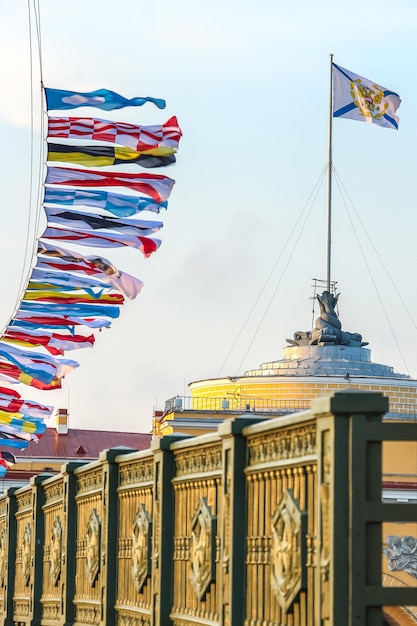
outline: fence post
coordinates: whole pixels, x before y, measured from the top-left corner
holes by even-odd
[[[107,626],[113,626],[116,622],[116,616],[115,607],[117,591],[117,578],[116,573],[117,553],[118,547],[117,543],[118,511],[118,495],[117,491],[118,485],[119,465],[116,461],[116,457],[123,454],[133,453],[136,450],[122,447],[116,447],[100,452],[99,459],[103,466],[103,510],[107,512],[103,519],[107,522],[105,525],[105,533],[101,540],[102,544],[102,560],[105,567],[105,575],[101,592],[102,602],[102,618],[101,623]]]
[[[174,506],[174,493],[173,486],[171,481],[175,474],[175,466],[174,457],[170,448],[172,443],[185,439],[187,436],[168,435],[162,438],[154,440],[151,444],[151,449],[154,455],[153,524],[152,551],[152,593],[151,616],[151,626],[169,626],[172,622],[169,616],[172,608],[173,590],[173,564]]]
[[[42,593],[43,567],[44,526],[43,506],[45,498],[42,483],[50,475],[42,474],[31,477],[30,482],[32,489],[32,511],[33,527],[34,545],[32,548],[32,553],[33,561],[31,577],[32,583],[32,588],[30,594],[31,615],[30,626],[40,626],[42,615],[42,607],[40,601]]]
[[[218,426],[218,432],[223,441],[222,446],[223,450],[222,469],[223,513],[222,526],[217,529],[221,539],[221,548],[220,552],[222,563],[220,587],[221,591],[221,623],[225,626],[239,626],[244,623],[246,596],[246,548],[247,526],[247,498],[246,479],[244,470],[247,464],[247,441],[243,432],[245,427],[266,420],[250,414],[226,420]]]
[[[63,474],[63,485],[64,489],[63,502],[63,509],[65,517],[65,530],[66,534],[65,553],[65,559],[63,565],[63,569],[65,570],[64,583],[61,583],[61,594],[63,606],[63,616],[64,622],[63,626],[72,626],[75,619],[75,607],[73,601],[75,594],[76,558],[77,518],[77,509],[75,497],[76,493],[76,478],[74,474],[74,469],[86,464],[84,462],[70,461],[61,466],[61,474]]]
[[[8,487],[6,494],[6,500],[5,504],[6,508],[6,533],[5,538],[7,545],[1,547],[5,552],[5,559],[2,565],[3,571],[1,572],[4,579],[4,626],[14,626],[13,615],[13,602],[14,588],[17,533],[16,515],[17,505],[14,494],[17,489],[16,487]]]
[[[354,622],[352,615],[352,586],[353,576],[364,576],[365,572],[357,572],[355,564],[355,552],[364,550],[365,535],[356,528],[352,534],[352,500],[355,496],[356,484],[352,484],[352,468],[355,463],[363,463],[362,458],[355,458],[355,451],[352,447],[352,422],[356,429],[370,421],[381,420],[383,414],[388,411],[388,399],[379,393],[352,390],[337,392],[333,395],[316,399],[312,403],[312,411],[317,418],[318,484],[318,528],[316,582],[317,593],[316,597],[315,626],[352,626]],[[372,456],[381,473],[380,450],[373,449]],[[366,485],[366,466],[361,479]],[[367,625],[382,623],[377,621]]]

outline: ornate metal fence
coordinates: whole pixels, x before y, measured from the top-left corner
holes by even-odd
[[[198,626],[382,626],[383,606],[414,605],[415,588],[383,587],[381,571],[382,548],[381,525],[383,521],[417,519],[416,505],[381,504],[381,442],[416,438],[417,424],[384,423],[381,416],[389,409],[383,395],[363,392],[343,392],[318,400],[311,411],[264,421],[250,414],[221,423],[217,433],[195,437],[170,436],[153,442],[150,451],[138,452],[118,448],[103,452],[96,463],[65,465],[57,477],[36,476],[26,488],[10,489],[0,499],[0,618],[6,626]]]

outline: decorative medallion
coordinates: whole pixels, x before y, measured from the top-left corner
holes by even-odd
[[[385,541],[386,548],[382,549],[384,554],[388,560],[388,566],[391,571],[398,571],[402,570],[411,576],[417,579],[417,538],[410,536],[404,536],[402,537],[394,535],[387,537]]]
[[[61,571],[62,553],[62,527],[59,516],[57,516],[52,527],[50,550],[50,566],[49,570],[50,578],[55,587],[58,583]]]
[[[23,536],[22,557],[22,575],[25,585],[28,586],[29,585],[31,569],[32,540],[32,529],[29,521],[26,525]]]
[[[138,593],[142,590],[147,578],[150,574],[150,559],[151,549],[152,523],[149,518],[144,503],[140,505],[133,523],[132,544],[132,566],[131,573],[135,587]]]
[[[100,557],[100,523],[96,509],[93,509],[88,522],[86,532],[86,566],[88,579],[91,586],[93,587],[99,571]]]
[[[4,588],[7,568],[6,553],[6,540],[7,534],[5,528],[2,528],[0,535],[0,586]]]
[[[365,85],[364,80],[361,76],[355,79],[350,79],[350,93],[354,104],[358,107],[360,116],[379,119],[385,115],[389,107],[389,101],[384,92],[384,89],[377,85],[368,81]]]
[[[217,520],[216,516],[212,516],[210,507],[207,504],[207,498],[200,498],[199,504],[192,520],[192,531],[190,549],[191,572],[190,579],[197,597],[200,601],[206,592],[210,584],[215,578],[215,544],[217,528]]]
[[[293,499],[291,490],[285,490],[272,519],[271,560],[271,587],[283,611],[287,612],[301,588],[303,583],[302,568],[302,515]]]

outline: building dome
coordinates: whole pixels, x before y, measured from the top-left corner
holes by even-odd
[[[250,370],[239,376],[201,380],[190,383],[193,409],[207,408],[208,399],[212,400],[211,409],[221,409],[228,402],[230,409],[273,412],[290,412],[309,408],[312,399],[340,390],[355,389],[381,392],[390,399],[390,416],[406,417],[417,413],[417,380],[395,371],[393,367],[372,362],[371,351],[358,333],[350,333],[343,330],[335,308],[337,297],[326,291],[318,299],[320,306],[320,314],[312,331],[297,331],[292,339],[286,340],[291,344],[283,349],[283,359],[263,363],[256,369]]]

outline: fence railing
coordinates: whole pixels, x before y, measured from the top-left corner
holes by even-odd
[[[416,589],[382,586],[380,528],[382,520],[416,520],[417,505],[381,504],[381,441],[417,437],[416,424],[382,423],[388,402],[379,394],[341,392],[330,398],[317,399],[311,411],[265,419],[253,412],[223,421],[216,433],[195,437],[174,435],[154,440],[150,450],[139,452],[123,448],[104,451],[96,463],[66,463],[58,476],[35,476],[26,488],[10,488],[0,499],[0,621],[7,626],[273,626],[382,626],[383,605],[412,607]]]
[[[205,397],[175,396],[165,402],[164,412],[179,411],[183,410],[188,411],[202,411],[240,412],[283,413],[281,414],[294,413],[309,409],[311,405],[310,401],[302,400],[266,399],[255,397],[246,397],[242,396],[238,398],[222,397]]]
[[[177,395],[165,401],[164,413],[175,411],[191,411],[238,412],[242,411],[249,412],[286,414],[300,412],[311,408],[311,401],[307,400],[288,399],[276,399],[245,396],[233,397],[197,397]],[[391,420],[417,420],[417,407],[415,403],[402,403],[396,405],[395,411],[389,411],[385,414],[384,419]]]

